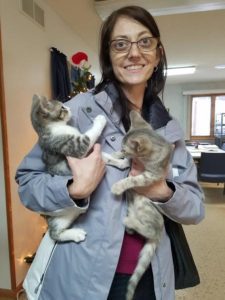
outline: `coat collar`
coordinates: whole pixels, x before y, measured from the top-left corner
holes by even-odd
[[[117,105],[118,101],[118,93],[114,85],[111,83],[105,86],[106,89],[95,95],[94,94],[95,101],[105,112],[115,125],[119,126],[122,131],[125,132],[123,125],[121,123],[121,112],[120,105]],[[159,97],[155,97],[155,98],[151,100],[147,116],[148,120],[154,129],[158,129],[166,126],[168,122],[172,120],[172,118],[162,102]]]
[[[150,123],[154,129],[158,129],[167,125],[168,122],[172,120],[172,118],[169,113],[160,99],[160,98],[157,97],[152,100],[152,101],[149,108],[149,112],[148,116]]]

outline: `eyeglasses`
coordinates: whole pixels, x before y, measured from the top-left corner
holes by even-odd
[[[124,39],[116,39],[111,41],[110,43],[110,47],[113,52],[120,53],[127,53],[130,51],[132,44],[137,44],[138,47],[141,52],[148,52],[153,50],[157,48],[159,39],[155,37],[146,37],[134,42],[132,42],[128,40]]]

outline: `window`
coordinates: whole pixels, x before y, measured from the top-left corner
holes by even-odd
[[[215,120],[218,113],[225,113],[225,95],[206,95],[202,96],[192,96],[191,109],[191,139],[196,140],[196,139],[200,140],[207,139],[214,139],[214,130]]]

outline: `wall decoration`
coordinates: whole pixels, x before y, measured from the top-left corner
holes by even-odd
[[[88,90],[93,88],[95,84],[95,79],[91,72],[90,71],[91,66],[89,62],[88,61],[88,57],[86,53],[82,52],[77,52],[72,56],[71,61],[72,59],[71,74],[71,85],[72,91],[70,96],[72,97],[79,93],[82,93],[88,91]]]

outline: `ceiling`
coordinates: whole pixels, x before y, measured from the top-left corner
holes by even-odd
[[[209,82],[212,81],[225,81],[225,69],[221,70],[215,69],[215,66],[225,64],[225,1],[189,0],[125,0],[58,0],[45,0],[81,38],[85,40],[97,57],[98,49],[98,33],[102,22],[113,10],[126,5],[138,5],[142,6],[151,12],[154,16],[160,29],[163,44],[166,50],[167,58],[169,67],[197,66],[197,70],[195,74],[174,76],[168,77],[167,83]],[[95,72],[98,72],[97,60],[91,63]],[[96,74],[98,79],[100,75]]]

